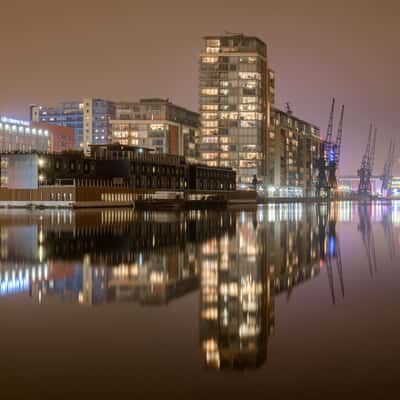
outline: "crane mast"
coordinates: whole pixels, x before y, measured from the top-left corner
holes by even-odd
[[[342,105],[337,135],[335,144],[330,147],[328,154],[328,182],[330,189],[337,189],[337,172],[340,160],[340,156],[342,137],[343,129],[344,109],[344,105]]]
[[[333,98],[332,101],[329,118],[327,132],[325,140],[321,142],[320,148],[320,152],[316,167],[318,171],[316,186],[316,197],[330,197],[330,187],[327,176],[328,163],[327,156],[328,158],[332,147],[332,142],[333,124],[335,105],[335,98]]]
[[[328,145],[328,148],[332,143],[333,125],[334,114],[335,104],[335,98],[333,98],[332,101],[331,109],[330,114],[328,125],[327,133],[325,141]]]
[[[371,150],[372,134],[373,128],[371,123],[370,125],[368,139],[365,151],[362,159],[360,168],[358,171],[358,175],[360,178],[359,184],[358,193],[362,195],[371,195],[371,180],[370,182],[371,174],[370,164],[371,158]]]
[[[377,128],[375,128],[374,132],[373,139],[369,156],[369,160],[368,165],[370,173],[371,177],[372,175],[374,166],[375,156],[376,139],[377,135]]]

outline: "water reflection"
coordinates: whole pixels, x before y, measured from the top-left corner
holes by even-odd
[[[267,361],[268,338],[274,333],[275,324],[279,325],[275,312],[275,299],[281,295],[290,300],[296,287],[323,274],[327,277],[326,292],[333,304],[344,301],[346,268],[342,255],[338,222],[351,224],[356,220],[359,234],[366,251],[369,275],[373,276],[378,273],[375,234],[380,224],[391,259],[396,256],[400,210],[399,204],[391,203],[386,205],[341,203],[330,205],[271,205],[248,211],[165,213],[139,213],[132,210],[76,211],[0,212],[0,296],[26,296],[41,304],[63,302],[97,305],[108,303],[133,302],[146,306],[165,305],[189,293],[200,292],[200,340],[204,366],[209,369],[236,369],[257,368]]]
[[[206,367],[218,369],[234,369],[255,368],[263,364],[267,357],[267,341],[274,328],[275,320],[274,299],[276,295],[285,292],[289,297],[294,287],[319,274],[320,246],[318,227],[313,210],[290,206],[284,207],[270,207],[266,210],[262,210],[248,218],[238,218],[236,225],[237,235],[233,238],[223,237],[218,240],[207,241],[202,247],[201,286],[201,335]],[[267,210],[267,221],[262,221]]]
[[[64,301],[94,304],[116,301],[135,301],[145,304],[163,304],[198,288],[199,272],[197,252],[199,243],[214,237],[218,237],[234,229],[234,217],[229,214],[191,212],[184,214],[137,213],[131,210],[108,210],[102,211],[21,213],[0,214],[1,232],[1,295],[28,291],[32,298],[40,302],[57,299]]]

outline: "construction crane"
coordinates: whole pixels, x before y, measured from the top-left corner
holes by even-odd
[[[374,167],[375,155],[376,142],[377,134],[377,128],[375,128],[374,131],[373,139],[371,147],[370,155],[369,160],[369,164],[370,176],[372,176],[373,171]]]
[[[327,142],[328,148],[332,143],[333,125],[334,116],[335,104],[335,98],[333,98],[332,101],[331,109],[329,119],[327,133],[325,140],[326,144]]]
[[[325,140],[321,143],[319,159],[317,161],[318,177],[317,175],[316,193],[317,197],[330,197],[332,190],[337,190],[337,172],[339,164],[343,131],[344,109],[344,105],[342,105],[341,110],[337,134],[335,143],[333,140],[333,126],[335,107],[335,99],[333,97],[329,118],[327,133]]]
[[[388,153],[388,157],[385,163],[383,171],[381,178],[382,183],[381,188],[381,193],[383,197],[384,193],[388,193],[393,174],[393,166],[395,159],[395,150],[396,146],[394,142],[391,140],[390,141],[389,149]]]
[[[368,139],[366,147],[365,152],[362,159],[360,168],[358,171],[358,175],[360,178],[359,184],[358,193],[362,195],[371,195],[371,177],[374,163],[375,149],[377,131],[375,128],[374,135],[372,134],[373,130],[372,124],[370,124]]]
[[[342,139],[343,129],[344,109],[344,105],[342,105],[339,123],[337,135],[335,144],[330,147],[328,155],[328,183],[331,190],[333,189],[336,190],[337,188],[337,172],[339,165]]]
[[[327,165],[328,167],[327,158],[327,154],[329,154],[332,143],[333,124],[335,104],[335,98],[333,98],[330,112],[327,133],[325,140],[321,142],[320,148],[320,152],[316,167],[317,167],[318,171],[316,186],[316,197],[330,197],[330,187],[328,183],[327,174]]]

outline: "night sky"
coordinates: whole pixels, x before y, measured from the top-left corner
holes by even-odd
[[[376,166],[376,173],[380,173],[387,153],[388,139],[399,135],[398,111],[400,94],[398,74],[400,70],[400,1],[391,0],[303,1],[299,0],[271,1],[204,0],[200,2],[177,0],[159,1],[119,0],[20,1],[2,0],[0,14],[0,52],[1,56],[0,93],[0,113],[22,118],[28,118],[28,106],[32,103],[50,104],[63,100],[73,100],[85,97],[98,97],[114,100],[137,100],[144,97],[167,97],[179,105],[198,110],[198,62],[202,35],[222,34],[227,31],[258,36],[268,44],[269,64],[276,72],[277,105],[282,107],[286,101],[290,101],[295,114],[320,126],[324,133],[326,129],[331,98],[335,96],[339,107],[344,102],[346,106],[343,156],[341,167],[341,173],[355,173],[365,146],[369,123],[373,122],[379,130]],[[400,163],[396,163],[395,172],[400,174]]]

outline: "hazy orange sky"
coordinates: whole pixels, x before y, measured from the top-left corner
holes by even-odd
[[[167,97],[178,104],[198,111],[198,61],[202,36],[230,31],[258,36],[268,44],[269,64],[276,70],[277,105],[282,107],[286,101],[290,101],[295,114],[319,125],[325,132],[331,97],[336,96],[338,105],[345,103],[346,107],[343,156],[341,168],[343,173],[354,173],[360,162],[370,121],[379,128],[376,168],[376,173],[380,173],[386,156],[388,139],[398,137],[398,112],[400,93],[398,74],[400,67],[400,1],[389,0],[281,1],[257,0],[235,1],[204,0],[200,2],[176,0],[161,1],[75,0],[60,2],[53,1],[1,0],[0,17],[0,52],[1,56],[0,93],[0,113],[23,118],[28,118],[28,106],[32,103],[50,104],[63,100],[98,97],[114,100],[135,100],[145,97]],[[400,163],[394,168],[400,174]]]

